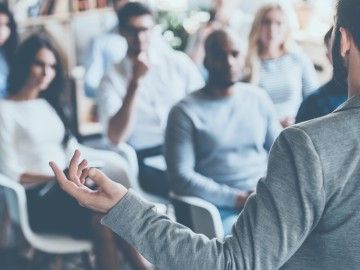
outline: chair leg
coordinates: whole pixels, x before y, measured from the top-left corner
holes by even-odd
[[[91,261],[90,254],[91,253],[85,252],[84,252],[81,254],[84,267],[85,270],[93,270],[93,265]]]
[[[24,258],[29,262],[29,270],[45,269],[61,269],[61,265],[60,268],[59,268],[55,265],[57,265],[56,258],[57,260],[56,255],[54,255],[42,252],[31,247],[29,250],[24,253],[23,254]]]
[[[4,216],[3,225],[0,236],[0,247],[2,247],[6,246],[8,239],[9,232],[11,224],[10,217],[10,215],[7,207],[5,207],[4,212]]]

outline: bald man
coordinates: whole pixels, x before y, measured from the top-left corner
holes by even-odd
[[[258,180],[266,174],[267,158],[271,146],[281,130],[272,102],[265,91],[249,84],[239,83],[244,55],[235,34],[228,30],[218,30],[211,33],[205,44],[205,58],[204,65],[207,69],[209,76],[207,86],[189,95],[174,106],[169,115],[165,138],[165,157],[167,165],[168,176],[173,190],[176,194],[200,197],[214,204],[219,210],[223,222],[225,235],[230,234],[232,226],[235,222],[249,194],[254,190]]]

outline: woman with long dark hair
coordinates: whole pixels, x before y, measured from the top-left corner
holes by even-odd
[[[15,50],[16,50],[18,43],[17,25],[16,24],[13,15],[8,8],[6,4],[0,2],[0,98],[6,97],[7,85],[7,80],[9,72],[9,66],[13,58]]]
[[[34,35],[25,40],[16,53],[13,63],[10,69],[8,98],[0,101],[0,172],[21,183],[25,186],[27,195],[30,224],[34,231],[47,232],[67,233],[79,237],[88,238],[94,240],[98,269],[118,269],[117,249],[111,232],[99,224],[100,216],[81,207],[75,201],[71,201],[66,194],[58,189],[53,175],[48,168],[48,162],[53,155],[65,171],[66,163],[71,158],[70,153],[77,148],[84,150],[89,161],[101,160],[104,164],[102,170],[111,174],[116,181],[128,184],[125,161],[117,154],[113,152],[92,149],[78,144],[76,140],[67,134],[67,123],[61,102],[61,97],[64,85],[64,75],[60,55],[51,42],[46,36]],[[80,166],[85,166],[88,162],[86,161]]]

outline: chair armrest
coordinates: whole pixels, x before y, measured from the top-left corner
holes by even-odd
[[[28,221],[27,204],[25,188],[18,182],[9,178],[1,173],[0,176],[0,185],[13,191],[15,194],[10,193],[9,191],[5,190],[5,197],[8,205],[15,205],[19,206],[15,208],[13,207],[9,209],[10,216],[12,221],[14,221],[24,229],[27,230],[31,230],[28,227]]]
[[[138,165],[138,161],[137,157],[136,152],[131,146],[125,143],[120,143],[122,144],[117,145],[116,149],[119,154],[125,158],[128,162],[130,166],[131,170],[134,174],[134,178],[138,178],[139,169]]]
[[[192,210],[194,216],[193,217],[197,218],[199,213],[199,209],[201,209],[201,211],[205,211],[211,216],[214,228],[213,228],[215,235],[218,239],[223,239],[224,235],[224,231],[222,222],[221,217],[219,211],[216,206],[209,202],[201,198],[196,197],[192,196],[188,196],[178,195],[172,192],[170,192],[169,196],[173,202],[178,201],[186,204],[189,205]]]

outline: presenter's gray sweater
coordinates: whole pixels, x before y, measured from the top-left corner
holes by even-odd
[[[349,100],[339,109],[327,116],[302,123],[286,129],[282,132],[272,147],[269,158],[267,176],[258,182],[257,193],[251,196],[233,228],[233,235],[222,241],[195,234],[183,226],[174,223],[167,218],[156,213],[151,205],[144,202],[131,191],[104,217],[104,223],[134,246],[147,258],[161,269],[214,270],[263,270],[268,269],[305,270],[338,270],[359,269],[360,261],[360,96],[355,96]]]

